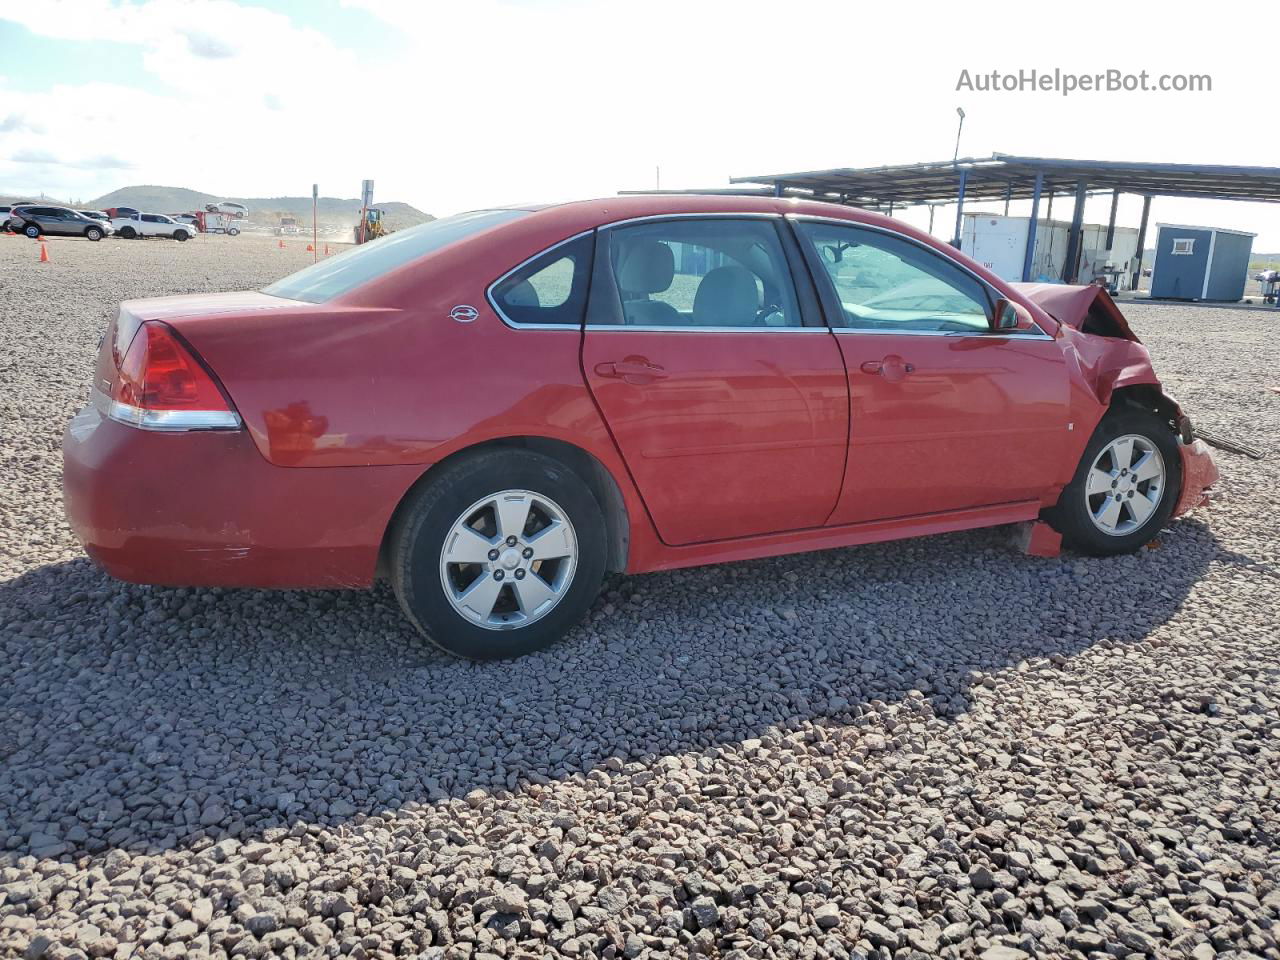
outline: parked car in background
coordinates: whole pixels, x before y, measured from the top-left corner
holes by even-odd
[[[70,208],[34,204],[13,206],[9,220],[10,229],[34,239],[43,235],[56,236],[80,236],[96,242],[113,232],[111,224],[88,217]]]
[[[109,224],[110,218],[104,211],[88,210],[77,210],[76,212],[82,215]]]
[[[169,214],[170,219],[180,223],[184,223],[198,228],[198,218],[193,214],[187,213]]]
[[[244,219],[248,217],[249,209],[243,204],[232,201],[221,201],[213,204],[207,204],[205,208],[207,212],[222,213],[237,219]]]
[[[135,208],[125,206],[121,207],[106,208],[106,212],[109,218],[113,219],[135,217],[140,215],[141,211]]]
[[[165,215],[142,213],[135,217],[113,218],[111,222],[120,237],[126,239],[153,237],[171,238],[180,241],[191,239],[197,233],[196,228],[188,224],[178,222]]]
[[[228,214],[214,211],[198,211],[190,215],[195,219],[198,231],[206,233],[223,233],[230,236],[237,236],[241,231],[241,227],[247,225],[246,221]]]
[[[25,205],[31,205],[35,202],[29,201],[16,201],[4,204],[0,204],[0,230],[9,230],[10,221],[14,207]]]
[[[325,260],[259,290],[124,302],[102,341],[90,406],[72,420],[63,439],[65,506],[70,525],[90,556],[111,574],[133,582],[189,586],[366,587],[385,572],[408,619],[444,650],[472,658],[506,658],[546,646],[583,618],[608,571],[639,573],[1004,524],[1045,522],[1084,554],[1131,553],[1150,541],[1170,518],[1201,504],[1218,471],[1175,400],[1163,391],[1147,353],[1108,294],[1098,286],[1010,285],[953,248],[897,220],[857,208],[773,198],[638,195],[545,207],[480,210],[423,224]]]

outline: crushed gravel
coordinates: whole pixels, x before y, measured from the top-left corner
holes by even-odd
[[[1280,910],[1280,416],[1280,314],[1183,306],[1126,308],[1172,390],[1205,428],[1264,446],[1266,461],[1221,454],[1220,502],[1170,526],[1152,549],[1120,559],[1026,558],[997,530],[610,581],[589,619],[561,645],[515,663],[477,665],[444,658],[414,637],[385,587],[368,593],[154,589],[111,582],[84,558],[61,519],[59,442],[64,423],[85,398],[98,337],[122,297],[258,286],[305,263],[304,243],[205,237],[189,243],[52,241],[47,265],[29,240],[0,239],[0,957],[654,957],[785,958],[1276,957]]]

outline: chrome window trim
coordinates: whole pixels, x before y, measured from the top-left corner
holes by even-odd
[[[808,326],[717,326],[670,325],[588,324],[584,328],[589,331],[648,332],[719,333],[793,333],[829,334],[833,331],[825,326],[820,327]]]
[[[847,328],[832,328],[832,332],[837,335],[923,336],[934,337],[1028,340],[1044,340],[1051,341],[1056,338],[1040,332],[1013,333],[1002,331],[938,331],[902,330]]]
[[[723,211],[719,212],[694,212],[655,214],[636,217],[600,224],[598,229],[603,230],[644,222],[686,219],[769,219],[782,220],[785,214],[779,212],[736,212]]]
[[[813,214],[788,213],[784,215],[788,220],[830,223],[881,233],[913,244],[919,248],[945,260],[975,279],[994,300],[1005,299],[988,281],[962,263],[944,257],[936,250],[912,237],[887,227],[850,219],[831,217]],[[999,335],[1010,338],[1051,340],[1056,339],[1044,330],[1032,316],[1032,322],[1037,332],[1016,333],[1006,333],[990,330],[984,333],[961,331],[896,331],[868,330],[846,327],[831,327],[834,333],[863,333],[897,335],[958,336],[978,336],[989,337]]]
[[[519,323],[508,317],[499,306],[494,295],[495,288],[507,279],[535,261],[561,247],[593,234],[596,228],[591,228],[573,235],[541,250],[517,264],[489,284],[485,290],[485,299],[490,306],[506,326],[519,330],[529,329],[544,330],[567,330],[582,331],[582,323],[572,324],[559,324]]]
[[[232,411],[202,410],[176,410],[152,411],[112,399],[95,387],[92,391],[92,405],[106,418],[125,425],[145,430],[160,432],[176,432],[241,429],[242,421],[238,414]]]

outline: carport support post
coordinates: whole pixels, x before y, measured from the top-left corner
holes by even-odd
[[[1066,261],[1064,265],[1063,280],[1067,283],[1075,283],[1078,279],[1078,261],[1081,249],[1082,229],[1084,210],[1086,198],[1086,181],[1082,179],[1077,181],[1074,207],[1072,220],[1070,228]]]
[[[784,185],[780,182],[775,182],[774,187],[774,196],[780,198],[784,196]]]
[[[1013,182],[1009,181],[1007,184],[1005,201],[1004,206],[1004,216],[1008,218],[1013,189]]]
[[[1109,253],[1113,248],[1114,236],[1120,190],[1115,188],[1113,195],[1110,211],[1105,246]]]
[[[963,218],[963,207],[967,184],[968,169],[959,171],[959,181],[957,201],[957,210],[955,230],[952,245],[957,249],[961,249],[961,237]]]
[[[1026,282],[1031,280],[1038,222],[1038,211],[1043,183],[1043,172],[1038,172],[1035,177],[1024,258],[1021,281]]]
[[[1143,205],[1137,241],[1136,266],[1133,273],[1131,289],[1136,292],[1139,288],[1141,276],[1146,234],[1151,200],[1151,195],[1146,195],[1143,199]]]

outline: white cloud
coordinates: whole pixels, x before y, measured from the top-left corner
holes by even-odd
[[[650,0],[643,2],[492,0],[343,0],[347,15],[376,17],[394,31],[402,52],[357,50],[306,26],[307,6],[291,17],[225,0],[0,0],[0,16],[47,36],[131,44],[156,86],[145,92],[103,82],[31,94],[1,88],[5,123],[38,120],[44,130],[22,129],[22,147],[63,159],[74,137],[88,138],[78,161],[106,154],[135,165],[134,171],[45,167],[49,180],[83,195],[136,180],[244,195],[303,194],[317,180],[325,193],[355,196],[361,178],[374,177],[381,199],[404,199],[438,214],[504,200],[555,199],[652,186],[659,165],[664,187],[722,186],[730,175],[939,159],[952,153],[957,103],[968,111],[961,153],[1011,152],[1044,156],[1272,164],[1267,136],[1246,134],[1260,123],[1253,92],[1270,88],[1266,57],[1239,57],[1238,17],[1221,6],[1191,34],[1172,18],[1134,15],[1131,32],[1100,39],[1095,18],[1003,1],[970,9],[948,4],[856,5],[830,0]],[[1213,73],[1215,93],[1138,95],[956,94],[959,70],[1112,68]],[[1161,199],[1155,216],[1266,228],[1280,247],[1273,209]],[[28,178],[34,165],[6,162],[0,149],[0,186],[54,188]],[[1121,219],[1136,220],[1135,204],[1125,201]],[[1104,200],[1089,215],[1106,217]]]

